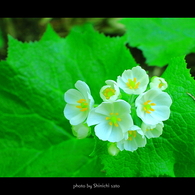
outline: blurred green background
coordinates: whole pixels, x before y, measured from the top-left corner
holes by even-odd
[[[73,26],[77,25],[81,25],[87,22],[92,22],[96,30],[105,34],[106,35],[111,37],[116,36],[122,36],[126,31],[125,26],[120,23],[120,18],[0,18],[0,60],[5,60],[7,55],[7,35],[9,34],[14,38],[20,41],[25,42],[36,41],[40,40],[41,36],[42,36],[46,29],[47,24],[50,23],[53,28],[57,34],[61,37],[66,37],[70,31]],[[161,75],[164,70],[165,70],[166,66],[162,68],[155,66],[147,66],[145,57],[140,49],[134,48],[127,44],[126,46],[128,47],[137,63],[141,65],[145,69],[149,71],[149,76],[157,75]],[[186,61],[192,75],[195,76],[195,53],[191,53],[186,56]]]

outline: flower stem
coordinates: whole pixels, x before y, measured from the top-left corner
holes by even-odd
[[[136,99],[138,95],[132,95],[134,94],[130,95],[129,96],[128,102],[129,102],[131,106],[134,106],[135,104],[135,99]]]

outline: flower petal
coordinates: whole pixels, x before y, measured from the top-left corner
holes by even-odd
[[[86,92],[90,93],[90,90],[87,84],[84,82],[80,80],[79,80],[75,83],[75,87],[81,92]]]
[[[142,124],[141,126],[142,130],[147,138],[149,139],[151,138],[158,137],[162,134],[164,125],[161,121],[160,123],[159,123],[156,125],[151,125],[143,123]]]
[[[123,100],[118,100],[114,102],[115,112],[121,113],[122,112],[124,114],[130,113],[131,111],[131,105],[125,101]]]
[[[78,105],[80,103],[77,103],[78,100],[83,98],[83,96],[78,90],[74,89],[70,89],[64,94],[64,98],[67,103],[70,104]]]
[[[95,112],[102,114],[106,116],[110,115],[108,114],[112,112],[113,112],[113,104],[109,102],[103,102],[96,108]]]
[[[155,111],[151,113],[151,116],[160,122],[160,121],[164,121],[168,119],[170,116],[170,108],[166,106],[155,106]]]
[[[133,75],[132,70],[128,69],[129,70],[125,70],[122,74],[122,78],[125,83],[129,80],[127,79],[133,79]]]
[[[156,115],[152,115],[153,112],[149,114],[144,112],[141,107],[137,107],[136,112],[137,112],[137,116],[142,119],[143,122],[149,124],[155,124],[159,123],[159,120],[155,120],[157,119],[153,117]]]
[[[122,89],[126,88],[126,86],[125,82],[126,82],[128,81],[124,81],[124,79],[120,76],[117,77],[117,82],[120,88]]]
[[[117,141],[117,146],[121,151],[124,150],[124,141],[122,140],[118,142]]]
[[[71,121],[69,122],[73,125],[78,125],[78,124],[83,122],[86,118],[88,113],[86,112],[82,112],[77,108],[76,107],[76,106],[68,104],[65,106],[64,113],[65,117],[69,120]]]
[[[153,100],[160,94],[165,93],[163,92],[159,89],[151,89],[149,90],[143,94],[141,95],[144,95],[146,100]]]
[[[105,120],[106,122],[105,117],[106,116],[95,112],[96,109],[92,109],[89,114],[88,119],[87,117],[87,122],[88,126],[89,126],[93,125],[98,124]]]
[[[91,94],[90,90],[88,86],[85,82],[79,80],[75,83],[75,87],[81,92],[84,97],[84,99],[88,99],[88,94]]]
[[[94,104],[94,100],[90,93],[87,92],[87,96],[89,104],[89,108],[92,109]]]
[[[131,140],[127,140],[124,142],[124,146],[125,150],[132,151],[132,152],[134,151],[139,147],[144,147],[146,144],[146,138],[141,136],[137,131],[136,136],[136,137],[130,141]]]
[[[138,147],[144,147],[146,144],[146,138],[141,135],[140,135],[138,132],[135,140]]]
[[[160,129],[155,128],[154,130],[150,131],[149,130],[146,134],[146,136],[149,140],[149,138],[159,137],[162,133],[163,129],[162,128]]]
[[[106,84],[111,86],[114,87],[114,85],[118,85],[117,84],[114,80],[106,80],[105,82]]]
[[[122,120],[118,123],[123,132],[124,133],[130,129],[133,125],[133,120],[130,114],[126,115],[128,114],[123,115],[121,116]]]
[[[161,105],[170,106],[172,104],[172,100],[170,96],[165,92],[163,92],[159,94],[155,97],[153,97],[153,102],[157,104],[155,105]]]
[[[76,115],[78,115],[80,112],[78,108],[77,109],[75,105],[67,104],[66,105],[64,111],[64,113],[65,117],[69,120]]]
[[[135,139],[131,140],[132,141],[129,140],[125,141],[124,144],[124,149],[129,151],[133,151],[132,152],[136,150],[138,147],[137,143],[136,143]]]
[[[104,141],[108,140],[112,130],[112,126],[111,126],[106,122],[102,122],[104,123],[101,123],[95,126],[95,128],[94,128],[96,136],[100,139]]]
[[[75,125],[77,125],[83,122],[84,122],[87,117],[87,113],[85,112],[80,112],[80,114],[76,116],[74,116],[74,117],[70,119],[70,124]]]
[[[113,142],[117,142],[123,139],[124,135],[122,131],[119,127],[111,126],[112,128],[111,132],[108,138],[108,141]]]
[[[140,82],[140,87],[143,86],[146,88],[149,82],[149,78],[145,70],[140,67],[141,66],[137,66],[132,68],[133,76],[133,77],[137,79],[138,82]]]

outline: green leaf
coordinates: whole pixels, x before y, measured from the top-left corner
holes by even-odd
[[[107,176],[116,177],[154,177],[152,176],[189,177],[195,177],[195,145],[194,147],[195,139],[195,133],[194,129],[195,123],[194,119],[195,115],[195,101],[186,93],[188,92],[195,96],[195,81],[191,76],[184,60],[184,56],[180,57],[177,57],[172,59],[166,70],[162,75],[166,80],[169,86],[166,91],[169,93],[173,101],[170,118],[164,122],[165,127],[164,128],[163,133],[159,138],[147,139],[147,143],[145,147],[141,148],[133,152],[125,151],[120,152],[117,156],[111,156],[107,154],[107,143],[97,139],[95,154],[101,157]]]
[[[65,119],[63,112],[65,105],[64,94],[68,89],[73,88],[76,81],[81,80],[85,81],[90,87],[96,103],[100,102],[99,91],[106,79],[114,79],[126,69],[130,68],[136,65],[133,58],[125,47],[125,39],[122,37],[111,38],[97,32],[93,28],[91,24],[87,24],[73,28],[70,33],[66,38],[60,38],[49,25],[41,40],[37,42],[22,43],[9,36],[8,39],[8,56],[6,61],[0,61],[0,153],[3,157],[0,161],[0,176],[26,176],[30,177],[39,176],[104,176],[101,172],[101,164],[96,157],[89,157],[89,154],[93,151],[94,139],[80,140],[74,140],[69,122]]]
[[[75,176],[80,177],[80,176],[84,177],[97,176],[103,176],[103,172],[100,172],[101,168],[100,164],[97,160],[97,158],[89,158],[89,154],[93,145],[93,140],[90,138],[82,140],[73,139],[66,141],[62,142],[61,144],[55,145],[51,147],[47,150],[39,151],[32,149],[28,149],[23,147],[21,148],[11,148],[0,151],[1,158],[0,163],[2,165],[0,169],[1,177],[14,177],[12,176],[21,177],[30,177],[34,176],[39,177],[71,177]],[[96,166],[96,169],[92,168]],[[4,162],[6,158],[6,163]],[[6,167],[9,166],[9,169]]]
[[[120,20],[120,22],[125,25],[127,30],[126,35],[127,40],[131,47],[137,47],[143,51],[143,54],[146,58],[146,62],[150,65],[163,66],[169,63],[172,57],[189,54],[191,52],[195,52],[195,30],[194,32],[195,26],[195,18],[128,18]]]
[[[87,176],[89,177],[97,174],[101,175],[100,169],[93,169],[94,166],[98,166],[97,162],[97,158],[89,158],[89,154],[93,145],[93,140],[89,139],[78,140],[76,139],[71,139],[60,144],[52,147],[40,153],[32,160],[27,164],[25,166],[22,170],[15,174],[15,176],[24,176],[31,177],[29,176],[54,177],[64,177],[83,176],[81,177]],[[86,169],[86,172],[82,171]]]

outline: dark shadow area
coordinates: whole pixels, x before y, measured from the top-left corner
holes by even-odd
[[[187,68],[191,69],[190,70],[191,75],[194,77],[195,77],[195,53],[191,53],[187,55],[186,55],[185,59],[187,64]]]
[[[141,67],[147,71],[148,71],[148,73],[150,77],[155,76],[161,76],[162,74],[165,70],[167,66],[162,67],[154,66],[148,66],[146,62],[146,58],[143,56],[143,52],[139,49],[134,47],[132,47],[127,44],[127,49],[128,47],[130,51],[135,60]]]

